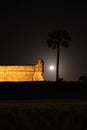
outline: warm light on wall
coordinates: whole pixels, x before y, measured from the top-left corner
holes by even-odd
[[[14,81],[12,82],[16,81],[14,82],[25,81],[44,81],[43,74],[43,64],[42,60],[38,60],[38,64],[37,64],[33,66],[0,66],[0,82],[9,81]]]

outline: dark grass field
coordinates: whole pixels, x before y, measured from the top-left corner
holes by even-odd
[[[18,100],[23,99],[21,100],[26,99],[26,100],[29,99],[57,99],[74,98],[81,98],[86,99],[87,97],[87,82],[55,82],[47,81],[43,81],[41,82],[0,82],[0,99],[8,99],[6,100],[11,99],[20,99]]]
[[[87,83],[85,82],[49,82],[45,81],[47,82],[0,82],[0,130],[50,130],[87,130]]]

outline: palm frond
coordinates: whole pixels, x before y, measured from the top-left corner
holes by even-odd
[[[55,43],[53,46],[53,50],[56,49],[57,45]]]
[[[61,45],[64,47],[68,48],[69,47],[69,43],[67,41],[63,41],[62,43],[61,41]]]
[[[49,39],[47,40],[48,46],[48,47],[52,47],[53,43],[53,40]]]
[[[59,44],[63,46],[64,47],[68,48],[69,47],[69,43],[68,45],[69,41],[71,41],[71,38],[69,34],[66,30],[57,30],[53,32],[48,34],[48,39],[49,37],[48,43],[48,47],[52,47],[54,50],[56,48],[57,44]]]
[[[59,41],[60,41],[64,40],[62,39],[70,41],[71,39],[71,38],[68,32],[64,30],[58,30],[54,32],[48,34],[48,37],[54,40],[55,39]]]

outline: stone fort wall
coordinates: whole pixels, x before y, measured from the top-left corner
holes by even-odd
[[[14,66],[16,65],[10,66],[11,65],[7,66],[0,66],[0,82],[9,81],[15,82],[13,81],[17,82],[22,81],[43,81],[44,80],[43,75],[43,61],[42,60],[38,60],[38,63],[35,65],[20,66]]]

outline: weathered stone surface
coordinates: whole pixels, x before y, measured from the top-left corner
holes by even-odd
[[[38,64],[37,65],[29,66],[0,66],[0,82],[9,81],[18,81],[16,82],[21,81],[43,81],[44,80],[43,75],[43,64],[42,60],[38,60]]]

